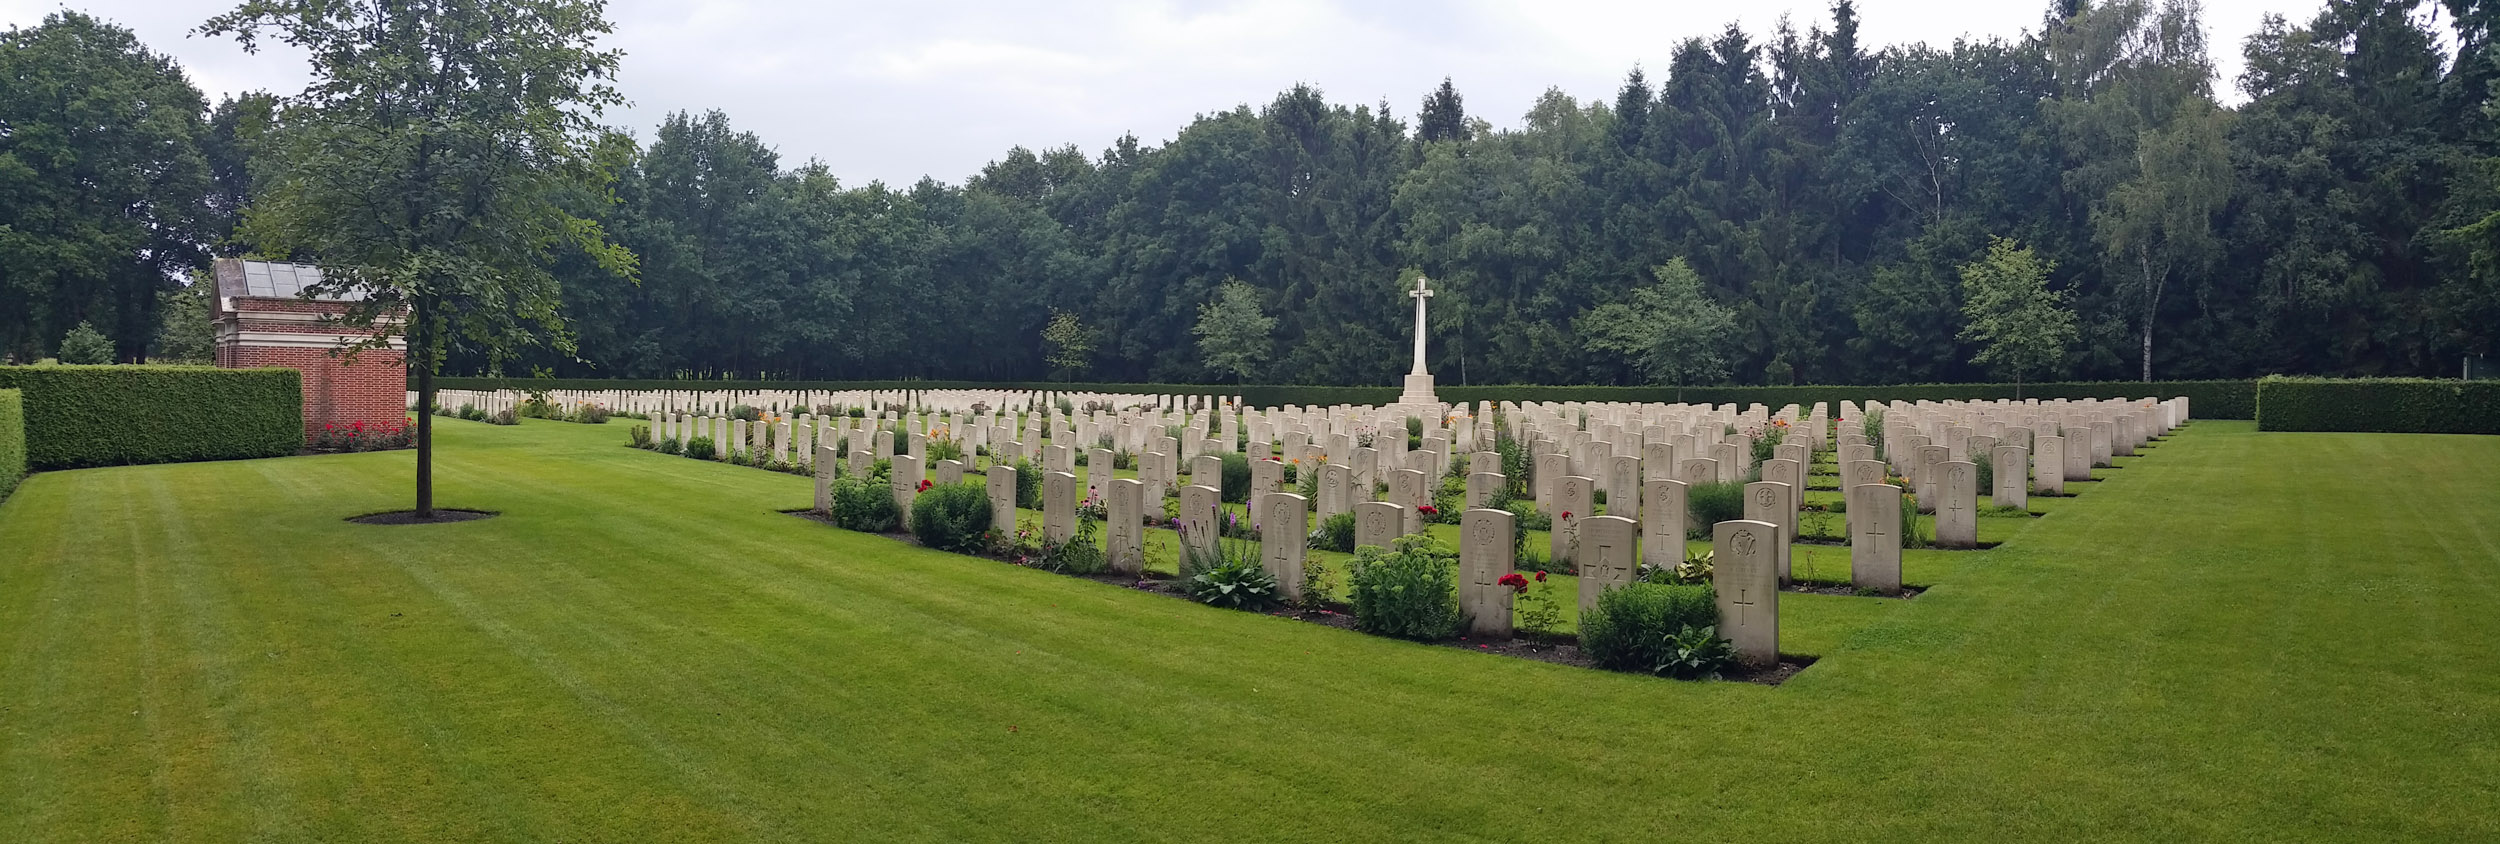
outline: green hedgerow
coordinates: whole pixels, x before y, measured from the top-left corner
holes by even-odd
[[[1714,588],[1707,584],[1681,585],[1636,582],[1601,592],[1596,606],[1580,618],[1581,650],[1601,667],[1621,671],[1650,672],[1660,663],[1664,640],[1689,628],[1710,627],[1718,623]]]
[[[1444,639],[1455,634],[1462,619],[1455,588],[1456,554],[1446,549],[1428,535],[1417,534],[1398,538],[1392,551],[1364,545],[1351,564],[1350,582],[1357,629],[1373,634],[1424,641]]]
[[[842,478],[833,482],[830,488],[833,520],[837,526],[850,530],[875,533],[891,532],[898,527],[899,515],[892,490],[884,483],[865,478]]]
[[[28,462],[21,390],[0,389],[0,500],[4,500],[27,473]]]
[[[284,456],[306,446],[301,373],[291,369],[232,369],[198,366],[0,366],[0,389],[21,389],[28,469],[41,470]]]
[[[985,489],[975,483],[956,483],[933,486],[913,499],[910,515],[912,533],[925,545],[936,549],[970,554],[979,552],[984,545],[983,538],[991,526],[992,514]]]

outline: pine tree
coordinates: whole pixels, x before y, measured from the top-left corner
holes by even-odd
[[[1417,127],[1417,140],[1427,143],[1444,140],[1466,141],[1472,137],[1461,97],[1456,91],[1450,78],[1446,76],[1440,86],[1423,100]]]

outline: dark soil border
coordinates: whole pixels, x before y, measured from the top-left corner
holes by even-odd
[[[493,511],[457,508],[436,508],[434,518],[425,520],[416,519],[414,510],[401,510],[370,513],[348,517],[343,521],[365,525],[397,525],[442,524],[483,520],[500,515],[499,511]]]

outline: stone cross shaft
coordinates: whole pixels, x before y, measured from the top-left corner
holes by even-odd
[[[1428,288],[1427,279],[1419,274],[1416,286],[1409,294],[1415,301],[1415,318],[1413,348],[1413,362],[1411,374],[1418,375],[1427,374],[1425,359],[1426,345],[1426,316],[1427,300],[1436,294]]]

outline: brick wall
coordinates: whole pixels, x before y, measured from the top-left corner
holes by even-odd
[[[351,364],[341,355],[315,348],[232,345],[219,349],[218,365],[230,367],[286,367],[303,372],[304,419],[308,437],[327,423],[345,427],[360,420],[369,427],[404,421],[406,373],[403,352],[391,350],[367,350],[359,353]]]
[[[303,418],[308,439],[328,425],[345,427],[360,421],[369,427],[405,421],[407,380],[404,352],[398,349],[368,349],[358,352],[351,363],[338,345],[357,336],[352,328],[305,318],[310,315],[336,316],[346,309],[341,303],[254,297],[222,297],[219,304],[216,364],[226,367],[286,367],[303,373]]]

